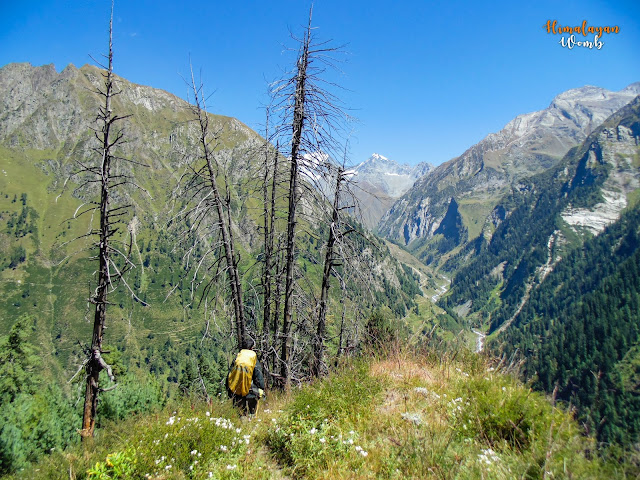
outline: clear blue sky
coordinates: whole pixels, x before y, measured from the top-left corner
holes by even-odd
[[[358,119],[351,144],[351,159],[355,164],[376,152],[404,163],[427,161],[438,164],[456,156],[491,132],[499,131],[515,115],[546,108],[557,93],[588,84],[618,90],[640,79],[640,1],[558,1],[513,2],[315,0],[314,19],[318,37],[347,45],[341,74],[332,76],[347,90],[340,95]],[[261,128],[267,81],[276,79],[293,60],[283,47],[293,45],[288,32],[301,32],[311,3],[307,0],[217,1],[115,0],[115,72],[131,81],[164,89],[184,98],[187,90],[180,75],[187,75],[189,59],[202,70],[207,89],[215,92],[210,103],[210,111],[236,117],[256,130]],[[13,62],[29,62],[34,65],[54,63],[60,72],[70,62],[80,67],[106,51],[110,0],[43,0],[19,1],[0,0],[0,66]],[[604,34],[602,49],[564,48],[558,43],[563,36],[548,34],[543,27],[549,19],[564,25],[619,26],[619,34]]]

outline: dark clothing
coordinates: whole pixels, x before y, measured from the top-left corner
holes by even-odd
[[[247,396],[248,399],[259,399],[259,393],[258,389],[264,390],[265,387],[261,364],[258,359],[255,366],[253,371],[251,388]]]
[[[244,397],[236,394],[229,389],[228,380],[229,382],[229,374],[233,368],[233,364],[230,366],[226,382],[226,387],[229,398],[233,399],[233,404],[241,410],[243,414],[255,414],[259,398],[260,398],[259,389],[265,390],[264,379],[261,364],[259,360],[256,360],[256,364],[253,371],[251,386],[248,394]]]
[[[245,397],[240,396],[232,393],[232,400],[235,407],[239,408],[244,415],[249,414],[253,416],[256,412],[258,402],[258,398],[249,398],[249,396]]]

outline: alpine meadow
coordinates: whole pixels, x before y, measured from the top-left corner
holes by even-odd
[[[0,68],[0,476],[15,479],[322,479],[397,478],[478,479],[639,478],[640,467],[640,81],[616,90],[581,84],[544,98],[547,108],[520,114],[446,162],[419,151],[413,159],[398,161],[378,153],[352,160],[362,142],[353,91],[342,83],[365,59],[349,53],[349,29],[336,41],[323,35],[324,3],[307,4],[305,16],[277,35],[278,77],[262,82],[267,95],[253,106],[262,118],[255,129],[236,118],[218,114],[217,74],[236,67],[184,53],[183,97],[122,78],[119,58],[128,65],[126,37],[134,44],[139,32],[123,35],[129,7],[103,2],[102,50],[84,67],[8,63]],[[389,139],[397,134],[391,115],[395,89],[414,89],[409,81],[375,100],[389,108]],[[239,6],[248,20],[228,42],[242,44],[254,18]],[[263,53],[270,44],[272,31],[253,47]],[[248,369],[237,364],[241,350],[252,362]],[[615,49],[613,33],[604,37],[603,49]],[[584,59],[599,52],[561,52]],[[387,72],[377,71],[370,82],[386,81]],[[565,51],[558,32],[553,48]],[[420,96],[439,96],[425,87]]]

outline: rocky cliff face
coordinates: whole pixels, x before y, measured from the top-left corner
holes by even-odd
[[[557,163],[562,156],[582,141],[609,116],[640,94],[640,83],[636,83],[616,93],[598,87],[585,87],[564,92],[555,98],[547,109],[519,116],[510,122],[499,132],[491,134],[458,157],[437,167],[427,176],[420,179],[400,198],[380,221],[378,231],[386,237],[421,250],[434,235],[454,198],[457,202],[470,240],[482,234],[490,236],[494,223],[491,218],[498,199],[508,191],[518,180],[545,170]]]
[[[585,229],[595,235],[599,234],[610,224],[618,220],[623,209],[629,205],[627,198],[629,194],[640,187],[640,172],[638,168],[638,125],[627,126],[620,124],[603,129],[585,157],[581,161],[580,169],[586,171],[591,170],[598,165],[604,165],[608,167],[609,173],[601,188],[602,200],[589,208],[582,208],[569,205],[562,212],[562,219],[579,233]]]

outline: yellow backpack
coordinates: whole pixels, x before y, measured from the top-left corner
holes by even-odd
[[[253,371],[257,361],[257,356],[255,351],[243,349],[237,356],[234,364],[228,376],[228,386],[231,391],[237,395],[245,397],[249,393],[251,386]]]

